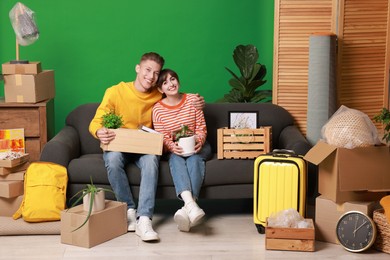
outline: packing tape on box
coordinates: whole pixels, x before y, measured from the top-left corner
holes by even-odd
[[[21,86],[22,84],[22,75],[20,74],[16,74],[15,77],[15,85],[17,86]]]
[[[341,204],[337,203],[336,206],[336,210],[339,212],[344,212],[344,203]]]
[[[16,64],[15,67],[15,71],[16,73],[14,74],[25,74],[25,66],[24,66],[20,64]]]
[[[16,100],[18,101],[16,102],[23,103],[24,102],[24,98],[23,95],[17,95]]]

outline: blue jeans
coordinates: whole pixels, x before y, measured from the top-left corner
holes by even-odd
[[[207,158],[211,155],[211,148],[209,144],[205,143],[200,152],[197,154],[192,155],[188,157],[182,157],[173,153],[169,154],[169,162],[170,170],[173,180],[175,187],[176,193],[179,199],[181,199],[180,194],[184,191],[190,191],[195,200],[198,198],[205,174],[205,162]]]
[[[134,162],[141,171],[141,178],[137,214],[139,216],[146,216],[152,219],[155,203],[155,197],[158,179],[159,162],[160,156],[117,152],[109,151],[103,153],[103,157],[107,171],[110,184],[117,197],[117,200],[127,203],[127,208],[136,208],[133,196],[130,187],[129,181],[125,171],[125,166],[130,162]]]

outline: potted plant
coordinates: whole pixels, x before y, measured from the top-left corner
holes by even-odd
[[[122,116],[120,115],[115,114],[115,111],[111,110],[110,111],[103,115],[102,118],[102,126],[103,126],[110,129],[115,129],[119,128],[124,125]]]
[[[83,189],[78,192],[70,198],[70,201],[77,197],[77,198],[73,203],[70,208],[76,206],[82,199],[83,201],[83,207],[84,211],[87,211],[88,213],[84,222],[78,227],[71,232],[78,230],[79,229],[86,224],[90,217],[93,211],[94,212],[99,211],[104,209],[105,207],[105,192],[110,192],[114,194],[115,196],[115,194],[112,190],[104,188],[98,187],[93,184],[92,177],[91,178],[91,184],[87,184],[87,186]]]
[[[174,141],[178,142],[178,145],[183,148],[183,151],[182,156],[189,156],[193,154],[195,150],[195,139],[194,132],[186,125],[181,125],[181,128],[173,133],[173,137]]]
[[[389,144],[390,140],[390,113],[388,109],[386,108],[382,108],[381,112],[378,114],[374,116],[374,121],[380,123],[384,126],[382,140],[386,142],[386,144]]]
[[[266,72],[266,66],[256,62],[259,56],[257,48],[254,45],[250,44],[248,45],[239,45],[234,49],[233,56],[234,61],[240,72],[240,76],[236,75],[233,71],[226,67],[224,68],[234,77],[229,80],[229,85],[233,88],[226,95],[217,102],[242,103],[270,102],[272,95],[272,90],[258,90],[259,87],[266,83],[264,79]]]

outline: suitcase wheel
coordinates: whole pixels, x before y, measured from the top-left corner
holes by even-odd
[[[255,224],[255,225],[257,229],[258,233],[263,234],[265,234],[265,227],[259,224]]]

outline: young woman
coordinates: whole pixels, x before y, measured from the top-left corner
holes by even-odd
[[[160,72],[156,85],[159,91],[163,93],[165,97],[154,105],[153,110],[153,121],[154,129],[164,135],[164,150],[168,155],[170,169],[178,198],[184,201],[184,206],[175,213],[174,218],[179,230],[188,232],[192,226],[197,225],[206,213],[196,203],[202,185],[205,173],[205,161],[211,152],[210,146],[206,143],[205,144],[207,132],[203,111],[194,107],[192,100],[197,97],[193,94],[179,93],[180,85],[177,73],[169,69],[165,69]],[[172,133],[180,129],[182,125],[187,125],[194,133],[196,142],[194,154],[190,155],[183,155],[183,150],[173,138]]]

